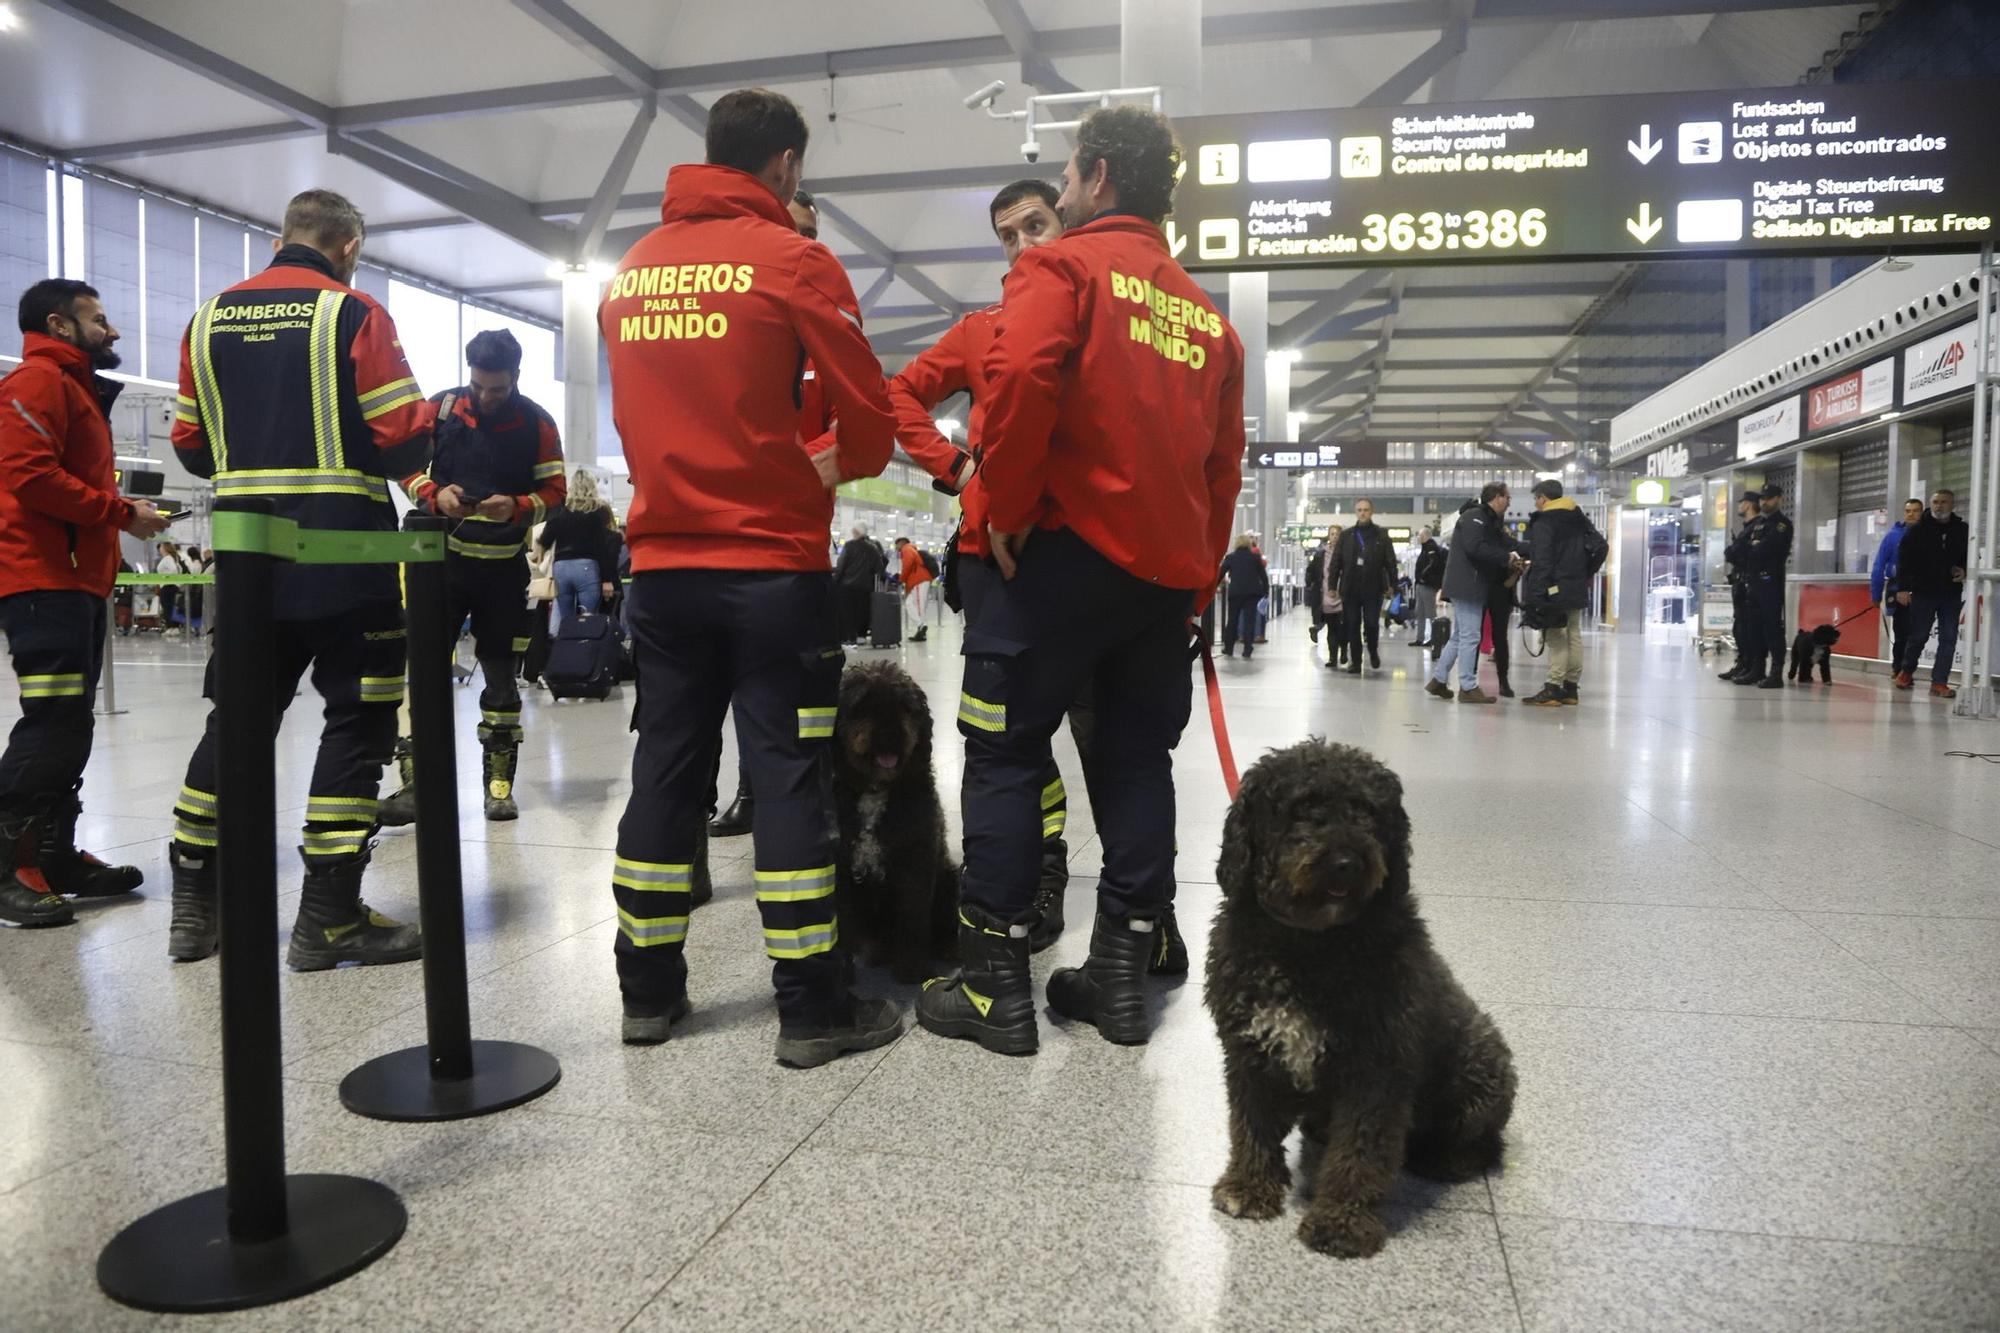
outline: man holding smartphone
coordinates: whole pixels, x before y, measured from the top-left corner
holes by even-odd
[[[137,868],[107,866],[74,847],[80,787],[92,747],[94,694],[104,655],[105,607],[119,564],[119,531],[147,539],[165,530],[169,520],[145,500],[128,500],[118,495],[109,411],[122,386],[93,372],[118,366],[118,332],[109,322],[95,290],[78,280],[48,279],[27,288],[18,305],[24,343],[21,365],[0,382],[0,616],[19,683],[22,714],[0,759],[0,919],[29,927],[69,924],[75,917],[63,895],[94,897],[133,892],[143,881]]]

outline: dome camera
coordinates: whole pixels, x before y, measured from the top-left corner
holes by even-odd
[[[1032,140],[1021,144],[1021,155],[1025,162],[1033,164],[1038,162],[1041,152],[1040,145]]]

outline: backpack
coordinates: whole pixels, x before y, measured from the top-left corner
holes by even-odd
[[[927,551],[919,549],[918,553],[922,564],[925,569],[934,579],[938,577],[941,571],[937,558]]]

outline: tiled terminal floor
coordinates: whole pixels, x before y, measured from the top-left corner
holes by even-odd
[[[408,1235],[372,1269],[303,1301],[211,1323],[293,1329],[1239,1328],[1917,1330],[2000,1326],[2000,769],[1943,750],[2000,751],[2000,731],[1861,676],[1783,695],[1722,686],[1690,650],[1594,636],[1580,710],[1448,706],[1421,695],[1409,647],[1385,643],[1386,674],[1354,681],[1314,667],[1295,618],[1254,661],[1222,663],[1239,756],[1316,733],[1371,747],[1402,774],[1416,828],[1416,888],[1445,955],[1514,1045],[1522,1083],[1504,1174],[1446,1191],[1406,1182],[1391,1243],[1378,1259],[1343,1264],[1305,1251],[1286,1223],[1231,1222],[1208,1207],[1225,1146],[1219,1053],[1200,999],[1200,960],[1225,797],[1201,709],[1180,753],[1182,914],[1197,945],[1196,975],[1168,996],[1153,1044],[1128,1050],[1051,1021],[1038,1057],[1011,1061],[913,1031],[891,1048],[804,1073],[779,1068],[744,839],[716,844],[718,900],[693,921],[693,1017],[664,1049],[618,1045],[609,850],[627,786],[627,704],[529,704],[518,824],[464,824],[474,1032],[546,1045],[564,1061],[561,1086],[527,1109],[435,1127],[368,1122],[340,1109],[334,1085],[361,1059],[423,1039],[419,968],[282,978],[292,1169],[353,1172],[388,1182],[409,1205]],[[91,1277],[98,1248],[130,1218],[221,1179],[216,964],[171,966],[165,955],[168,812],[199,720],[199,648],[119,641],[121,717],[101,721],[83,834],[146,868],[145,896],[92,908],[69,930],[0,933],[0,1328],[86,1330],[162,1322],[107,1302]],[[1035,973],[1083,956],[1096,858],[1087,810],[1073,817],[1072,930]],[[278,754],[286,838],[302,807],[317,708],[309,695],[296,703]],[[393,915],[415,915],[411,836],[383,836],[368,896]],[[956,629],[900,651],[948,718],[957,687]],[[458,692],[465,801],[473,803],[473,691]],[[946,734],[939,775],[955,806],[958,747]],[[299,872],[287,853],[282,920],[288,928]]]

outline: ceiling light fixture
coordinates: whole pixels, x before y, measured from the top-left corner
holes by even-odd
[[[10,33],[19,29],[21,25],[21,19],[10,4],[0,4],[0,33]]]

